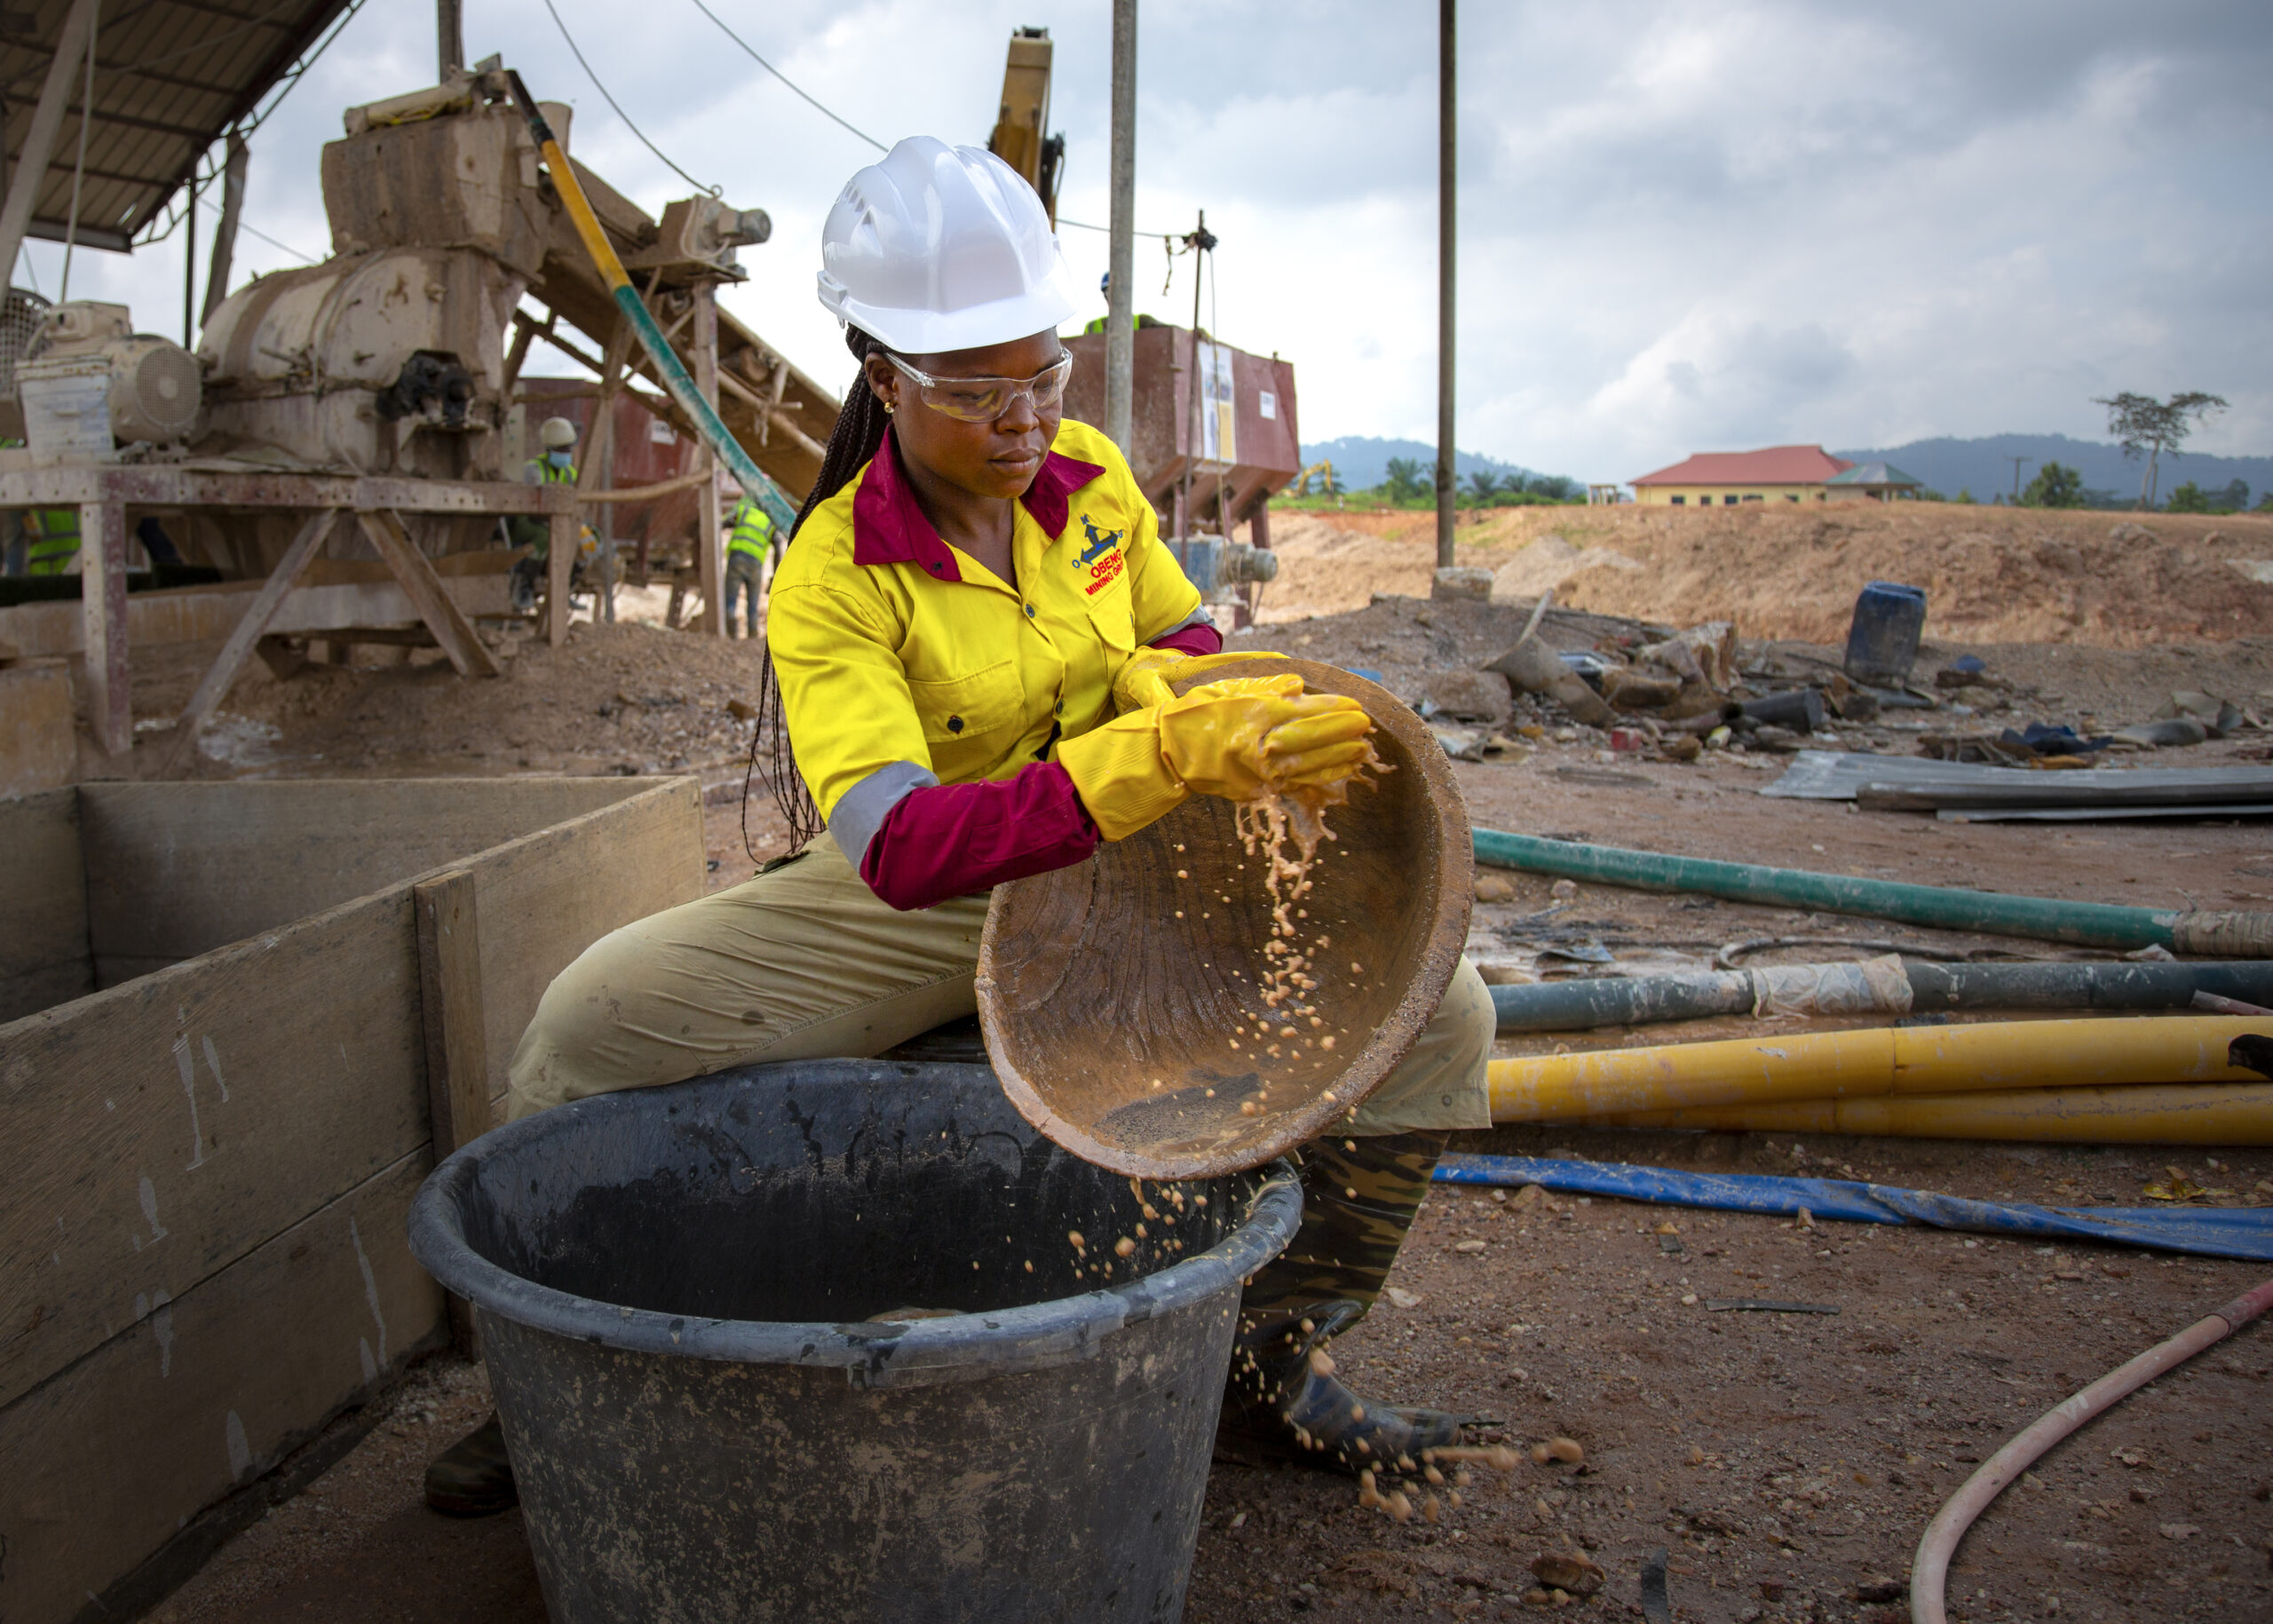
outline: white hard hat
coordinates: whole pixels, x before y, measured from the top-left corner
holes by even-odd
[[[546,419],[540,426],[539,436],[542,445],[548,448],[563,448],[574,446],[579,437],[574,424],[564,417],[553,416]]]
[[[932,137],[912,137],[899,142],[882,162],[856,172],[841,194],[824,226],[819,297],[835,315],[904,354],[931,354],[1004,343],[1055,329],[1079,308],[1074,285],[1037,193],[1002,160],[979,147],[950,146]]]

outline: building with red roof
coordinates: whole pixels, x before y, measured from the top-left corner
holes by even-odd
[[[1680,506],[1734,506],[1746,501],[1821,502],[1828,499],[1826,487],[1833,478],[1855,467],[1851,462],[1827,453],[1818,445],[1791,445],[1744,452],[1696,454],[1678,463],[1632,480],[1637,503]]]

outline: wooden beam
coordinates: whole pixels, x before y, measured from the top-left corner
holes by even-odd
[[[436,1164],[488,1129],[490,1115],[476,882],[472,873],[460,869],[413,886],[421,969],[427,1085]],[[468,1303],[453,1295],[448,1303],[454,1336],[462,1351],[473,1351],[475,1329]]]
[[[131,753],[133,733],[127,623],[125,503],[114,500],[79,504],[82,572],[82,646],[84,661],[87,718],[98,744],[108,755],[120,757]]]
[[[574,513],[550,515],[548,524],[546,626],[548,645],[557,648],[565,643],[573,606],[570,601],[570,588],[581,525]]]
[[[701,630],[708,635],[724,638],[727,631],[725,613],[722,519],[717,482],[715,479],[699,492],[696,545],[697,565],[704,598]],[[694,302],[693,338],[693,370],[698,390],[715,412],[719,398],[718,336],[719,332],[716,283],[707,279],[697,282],[690,290]],[[703,449],[704,466],[716,470],[715,454]]]
[[[358,522],[461,676],[501,676],[502,667],[450,597],[432,566],[411,542],[397,514],[385,510],[358,512]],[[558,530],[558,516],[554,516],[554,529]]]
[[[31,221],[37,194],[42,188],[77,73],[86,55],[88,36],[96,15],[96,0],[74,0],[63,24],[17,165],[10,179],[5,202],[0,205],[0,274],[12,278],[17,257]]]
[[[310,515],[234,630],[177,720],[175,736],[162,770],[168,777],[178,772],[194,759],[195,736],[230,689],[248,658],[332,529],[339,510],[328,508]]]

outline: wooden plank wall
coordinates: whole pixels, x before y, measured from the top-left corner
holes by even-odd
[[[0,888],[0,1021],[7,1021],[94,990],[81,849],[82,837],[77,790],[65,788],[0,802],[0,853],[4,853],[8,875]]]
[[[97,783],[83,786],[80,818],[85,851],[87,933],[99,986],[105,987],[304,917],[543,828],[631,797],[652,787],[635,779],[307,780],[194,783]]]
[[[408,1256],[401,1215],[432,1162],[418,933],[408,879],[115,988],[0,1026],[0,1104],[15,1155],[0,1193],[0,1617],[17,1624],[72,1619],[205,1510],[265,1471],[447,1330],[442,1295]],[[475,879],[493,1085],[550,978],[605,931],[701,895],[704,871],[699,782],[677,779],[453,863]],[[524,788],[511,782],[453,786],[471,795]]]

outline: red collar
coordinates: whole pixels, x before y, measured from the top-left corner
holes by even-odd
[[[890,432],[865,472],[853,501],[854,562],[864,566],[911,562],[922,566],[936,580],[959,582],[962,577],[952,550],[939,536],[918,503],[899,457],[895,432]],[[1063,534],[1070,521],[1070,496],[1105,472],[1103,466],[1076,460],[1051,450],[1019,503],[1052,539]]]

